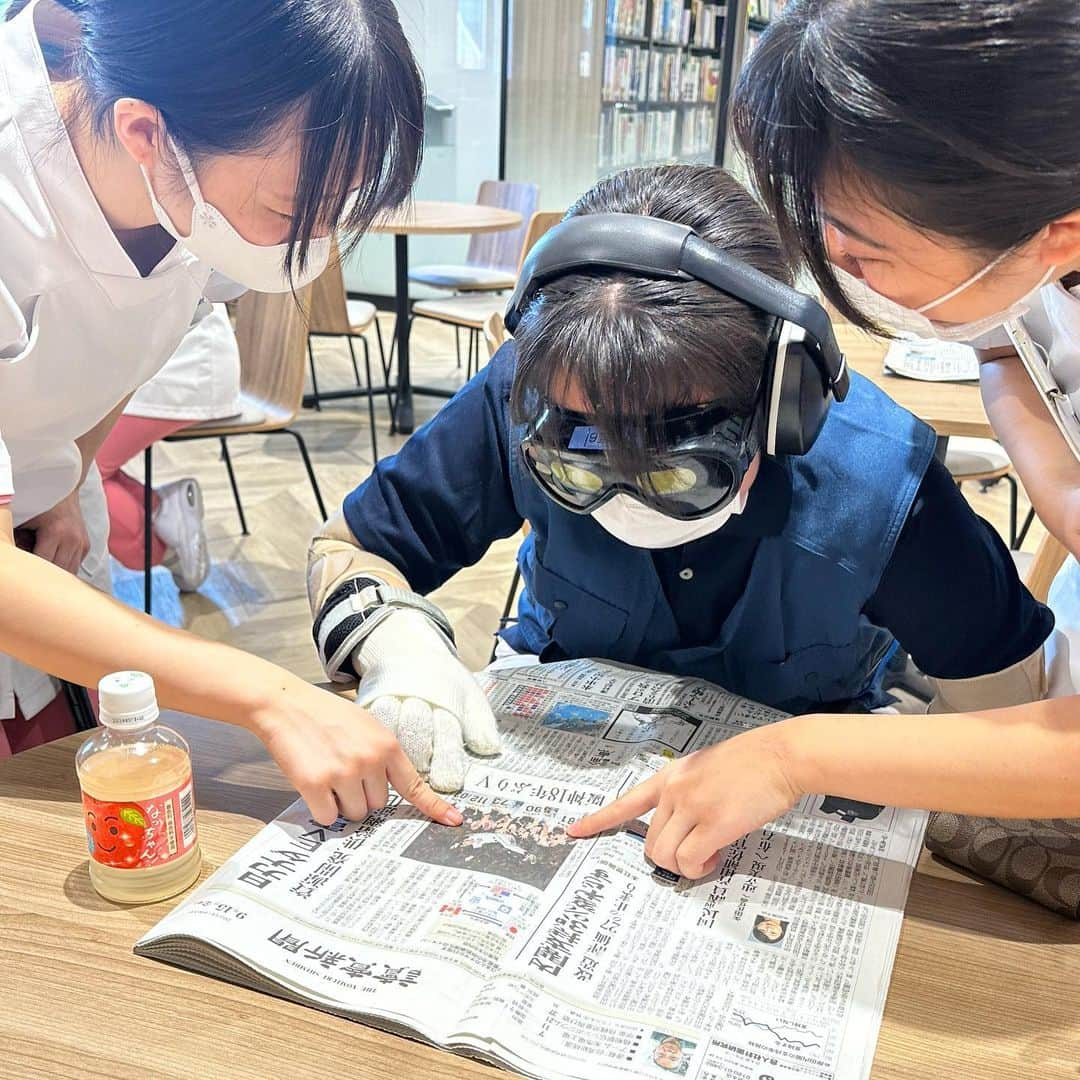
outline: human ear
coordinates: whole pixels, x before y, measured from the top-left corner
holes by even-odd
[[[163,132],[160,115],[157,109],[145,102],[134,98],[120,98],[113,104],[113,117],[114,131],[118,141],[135,162],[152,173],[162,153]]]
[[[1043,237],[1039,242],[1039,253],[1044,265],[1073,269],[1080,267],[1080,208],[1058,219],[1047,226]]]

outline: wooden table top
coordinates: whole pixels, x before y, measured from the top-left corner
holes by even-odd
[[[73,760],[81,734],[0,762],[0,835],[5,840],[0,889],[0,1075],[4,1080],[98,1078],[105,1080],[316,1078],[345,1075],[366,1080],[468,1080],[498,1076],[498,1070],[368,1027],[132,955],[132,944],[178,901],[128,909],[102,900],[89,886],[84,829]],[[993,885],[983,884],[935,862],[924,852],[911,889],[872,1080],[921,1080],[947,1074],[974,1080],[1076,1078],[1080,1069],[1080,927]],[[256,739],[240,729],[175,714],[167,719],[192,742],[205,877],[293,800],[293,794]]]
[[[477,234],[504,231],[520,226],[523,220],[522,215],[516,211],[472,203],[418,200],[403,209],[376,220],[368,231],[375,233],[391,233],[401,235]]]
[[[960,436],[994,438],[994,433],[984,409],[978,383],[927,382],[884,373],[882,364],[888,344],[861,332],[849,325],[836,325],[837,339],[848,360],[849,367],[872,381],[895,401],[931,426],[939,437]]]

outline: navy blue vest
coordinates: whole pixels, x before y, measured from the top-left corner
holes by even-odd
[[[888,563],[936,444],[932,430],[858,375],[852,374],[848,398],[832,410],[810,454],[783,459],[791,477],[792,499],[788,520],[780,535],[761,539],[745,589],[726,619],[717,622],[714,642],[704,647],[684,646],[649,551],[633,548],[612,537],[590,517],[568,513],[546,497],[526,471],[519,452],[520,429],[510,428],[511,481],[516,506],[532,528],[518,555],[524,583],[516,623],[503,633],[518,652],[604,658],[713,681],[735,693],[795,713],[856,702],[866,708],[884,703],[877,672],[894,641],[888,631],[872,624],[862,613]],[[691,544],[694,562],[702,563],[710,537]]]

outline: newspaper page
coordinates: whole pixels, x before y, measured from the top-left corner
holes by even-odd
[[[135,951],[417,1037],[540,1077],[596,1079],[674,1076],[710,1080],[855,1080],[869,1075],[911,872],[921,847],[926,814],[821,796],[808,796],[787,815],[727,847],[714,875],[696,883],[654,869],[643,857],[645,820],[587,841],[570,841],[565,826],[645,778],[668,761],[780,716],[706,682],[591,661],[538,665],[494,667],[479,675],[505,733],[500,757],[474,760],[457,803],[466,820],[457,830],[432,823],[399,799],[363,821],[317,826],[299,801],[269,825],[138,943]]]
[[[899,339],[891,343],[883,363],[884,371],[922,381],[938,382],[942,381],[955,382],[979,381],[979,361],[975,350],[971,347],[961,343],[922,339]]]

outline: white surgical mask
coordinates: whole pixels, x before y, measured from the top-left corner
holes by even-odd
[[[1030,310],[1034,296],[1054,275],[1055,267],[1049,268],[1037,284],[1019,300],[1002,310],[966,323],[944,323],[930,319],[926,313],[956,297],[987,275],[1016,250],[1009,249],[975,274],[947,293],[916,309],[909,309],[871,289],[867,283],[838,267],[833,267],[844,292],[855,307],[873,320],[896,331],[911,333],[918,337],[951,342],[971,342],[1010,321],[1020,318]]]
[[[205,201],[188,156],[166,135],[167,143],[175,155],[194,203],[192,213],[190,234],[184,237],[158,201],[146,170],[140,167],[158,221],[181,245],[214,270],[251,290],[264,293],[282,293],[305,286],[322,274],[327,264],[331,248],[330,236],[313,239],[309,245],[306,264],[302,273],[296,268],[291,276],[285,270],[287,244],[257,245],[241,236],[218,209]]]
[[[630,546],[654,550],[680,546],[717,531],[732,517],[743,512],[745,501],[741,491],[729,504],[702,518],[690,521],[682,521],[668,516],[639,502],[624,492],[620,492],[590,514],[610,535]]]

